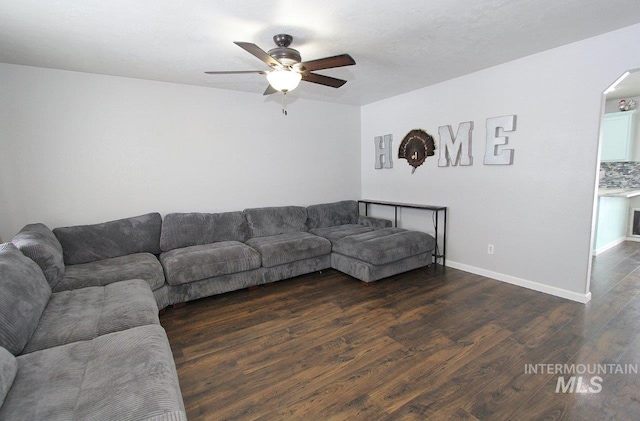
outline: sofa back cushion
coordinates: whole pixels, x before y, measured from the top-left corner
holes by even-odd
[[[15,356],[4,348],[0,346],[0,408],[12,385],[18,369],[18,364]]]
[[[239,212],[213,213],[172,213],[165,216],[163,222],[160,243],[161,251],[166,252],[175,249],[198,245],[202,245],[225,241],[235,241],[244,242],[249,236],[248,224],[245,215]]]
[[[0,244],[0,345],[15,355],[20,354],[36,329],[40,318],[48,302],[51,293],[51,289],[45,278],[41,269],[34,261],[23,255],[17,247],[11,243]]]
[[[39,265],[52,289],[63,278],[65,271],[62,246],[54,234],[47,226],[41,223],[26,225],[11,241],[24,255],[30,258]]]
[[[357,201],[341,201],[337,202],[314,205],[307,207],[308,218],[307,222],[309,229],[323,228],[349,224],[357,224],[359,211]]]
[[[245,209],[251,237],[262,237],[293,232],[302,232],[307,231],[306,223],[307,213],[305,207],[293,206],[286,206],[282,207],[272,207]]]
[[[161,233],[162,219],[159,213],[150,213],[144,215],[91,225],[76,226],[57,228],[52,230],[62,245],[65,264],[73,265],[138,253],[148,253],[157,254],[161,252],[159,243]]]

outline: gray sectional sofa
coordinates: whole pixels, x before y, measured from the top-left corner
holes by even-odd
[[[390,221],[359,215],[357,201],[343,201],[306,207],[292,206],[255,208],[223,213],[173,213],[164,216],[154,213],[98,224],[50,229],[42,224],[28,224],[8,243],[0,245],[0,366],[0,419],[50,419],[186,420],[175,368],[167,339],[158,319],[158,310],[168,306],[212,295],[277,281],[328,268],[335,268],[367,283],[433,263],[435,239],[426,233],[391,227]]]

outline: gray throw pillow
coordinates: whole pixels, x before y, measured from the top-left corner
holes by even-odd
[[[237,212],[211,213],[170,213],[164,217],[160,242],[161,249],[165,252],[180,248],[214,243],[224,241],[236,241],[243,242],[249,238],[247,219],[243,213]]]
[[[160,254],[160,239],[162,219],[159,213],[151,213],[143,215],[116,220],[98,224],[55,228],[53,231],[62,246],[65,265],[71,265],[79,264],[139,253]]]
[[[308,221],[308,225],[310,229],[338,226],[348,224],[356,224],[358,221],[358,203],[355,201],[343,201],[339,202],[329,203],[324,204],[314,205],[307,207]]]
[[[284,206],[280,207],[275,207],[253,208],[244,210],[249,226],[251,237],[263,237],[295,232],[303,232],[307,231],[306,221],[307,217],[306,208],[297,206]]]
[[[51,289],[45,278],[41,269],[34,261],[25,256],[11,243],[0,244],[0,345],[15,355],[20,354],[38,326],[39,320],[48,302],[51,293]]]
[[[62,246],[51,230],[45,225],[40,223],[26,225],[11,241],[26,256],[30,258],[38,264],[42,270],[52,289],[63,278],[65,271]]]

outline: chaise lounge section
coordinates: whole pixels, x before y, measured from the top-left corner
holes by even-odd
[[[370,283],[397,274],[432,264],[433,260],[432,252],[435,247],[435,238],[425,233],[397,228],[386,228],[384,229],[348,236],[335,241],[333,245],[332,262],[332,267],[340,271],[358,279],[365,283]]]
[[[391,227],[390,221],[359,215],[357,201],[344,201],[334,203],[315,205],[307,207],[310,232],[328,239],[332,242],[331,267],[360,280],[367,284],[397,274],[432,264],[433,260],[432,253],[435,247],[435,239],[427,233]]]

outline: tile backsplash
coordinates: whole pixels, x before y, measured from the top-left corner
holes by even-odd
[[[599,186],[602,187],[629,188],[640,188],[640,162],[630,161],[626,162],[601,162],[600,171],[601,176]]]

